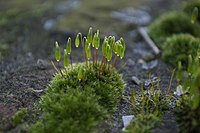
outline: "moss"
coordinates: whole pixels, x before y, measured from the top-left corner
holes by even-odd
[[[28,111],[27,108],[22,108],[17,112],[16,113],[13,117],[12,120],[12,124],[14,127],[23,122],[26,116]]]
[[[149,34],[151,37],[155,42],[158,46],[158,47],[162,48],[161,47],[163,43],[166,39],[168,37],[174,34],[176,34],[185,33],[190,34],[196,37],[198,37],[200,36],[200,32],[199,31],[200,27],[199,24],[192,25],[191,22],[190,17],[183,13],[177,12],[171,12],[163,15],[152,23],[149,28]]]
[[[194,8],[197,7],[199,11],[200,9],[200,0],[188,0],[187,2],[183,3],[182,8],[182,10],[190,16],[191,16]],[[200,15],[199,15],[197,20],[200,22]]]
[[[151,114],[141,114],[137,115],[137,116],[131,124],[130,124],[125,132],[126,133],[147,133],[151,132],[151,130],[155,128],[155,126],[159,124],[161,122],[159,117],[157,115]]]
[[[174,35],[171,37],[167,38],[166,42],[164,43],[163,48],[162,58],[168,63],[173,64],[171,65],[176,66],[178,63],[178,61],[181,61],[184,68],[187,68],[188,64],[188,55],[190,54],[194,57],[195,57],[197,53],[199,48],[200,48],[200,40],[190,35],[186,34],[182,34],[178,35]]]
[[[99,123],[110,113],[115,110],[116,105],[120,98],[122,94],[124,87],[124,83],[121,75],[116,72],[116,70],[111,68],[110,72],[105,71],[104,75],[98,74],[98,69],[100,69],[100,65],[97,65],[97,67],[87,67],[86,64],[75,64],[72,70],[70,66],[67,71],[63,71],[63,76],[60,74],[56,74],[49,86],[47,92],[42,98],[40,102],[41,107],[44,113],[42,119],[33,126],[30,130],[31,132],[36,133],[48,132],[61,133],[65,132],[72,133],[87,133],[92,131],[96,126]],[[80,69],[84,69],[82,81],[78,79],[78,74]]]
[[[0,60],[2,60],[8,51],[9,48],[7,44],[0,44]]]
[[[184,96],[178,101],[178,105],[175,110],[176,120],[178,124],[179,128],[179,132],[183,133],[187,133],[191,132],[196,133],[200,131],[200,104],[199,107],[197,109],[193,110],[191,108],[191,100],[190,98],[192,97]]]

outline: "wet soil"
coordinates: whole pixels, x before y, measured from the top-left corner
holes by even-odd
[[[41,17],[28,15],[21,18],[12,20],[9,24],[2,26],[0,34],[2,38],[1,41],[5,43],[9,46],[9,50],[3,60],[0,61],[0,132],[23,132],[24,127],[21,125],[13,128],[11,121],[13,115],[22,107],[28,108],[28,116],[25,122],[26,124],[30,124],[34,122],[38,119],[40,112],[38,105],[40,98],[45,92],[45,90],[53,76],[55,72],[49,61],[54,60],[53,55],[54,43],[57,39],[63,48],[69,35],[74,39],[76,32],[65,32],[68,30],[60,30],[52,29],[48,31],[44,30],[44,22],[50,18],[54,18],[59,14],[53,11],[49,11],[44,13]],[[157,57],[152,60],[157,62],[156,67],[146,69],[142,66],[145,64],[141,62],[141,59],[145,60],[146,58],[143,53],[151,56],[153,52],[139,35],[135,29],[136,36],[130,36],[125,33],[123,33],[127,45],[127,49],[124,61],[128,61],[127,65],[121,69],[121,65],[123,61],[118,61],[117,69],[120,70],[127,85],[125,89],[124,96],[130,96],[132,91],[139,91],[141,86],[134,84],[131,78],[135,76],[144,81],[148,80],[150,71],[155,76],[161,75],[161,87],[164,92],[168,87],[171,74],[172,68],[161,61],[160,57]],[[125,99],[121,99],[120,103],[118,104],[118,108],[111,118],[112,123],[111,125],[103,124],[99,126],[105,129],[105,132],[112,133],[121,133],[123,126],[121,116],[131,114],[130,106]],[[156,128],[153,132],[177,132],[176,124],[174,120],[172,112],[167,112],[165,116],[164,121],[161,126]],[[80,51],[82,50],[73,48],[73,55],[72,53],[73,62],[83,62],[83,56]],[[125,26],[126,30],[130,31],[134,30],[133,27]],[[158,6],[161,2],[161,0],[157,0],[158,3],[155,2]],[[175,81],[173,81],[172,88],[175,88]],[[170,9],[171,7],[166,5],[166,9]],[[84,33],[86,31],[82,29]]]

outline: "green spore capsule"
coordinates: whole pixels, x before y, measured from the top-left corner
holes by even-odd
[[[70,55],[71,53],[71,38],[69,37],[67,42],[66,49],[68,54]]]
[[[90,27],[89,30],[87,37],[88,43],[92,43],[92,27]]]
[[[55,55],[57,63],[58,62],[59,62],[61,58],[61,54],[59,45],[57,41],[55,42],[56,48]]]
[[[95,47],[97,42],[97,34],[95,32],[92,43],[92,47]]]
[[[68,67],[69,63],[67,50],[65,48],[64,51],[64,66],[65,68]]]
[[[78,47],[79,47],[80,41],[81,33],[79,32],[76,37],[75,42],[75,46]]]
[[[196,6],[193,10],[191,19],[191,23],[194,24],[196,22],[198,15],[198,8]]]
[[[83,80],[84,76],[84,69],[80,68],[78,72],[78,79],[79,81]]]

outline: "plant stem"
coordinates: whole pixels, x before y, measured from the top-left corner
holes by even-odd
[[[72,59],[72,55],[70,53],[70,56],[71,66],[73,70]]]
[[[82,34],[80,34],[81,38],[81,43],[83,48],[84,58],[85,62],[87,62],[86,58],[86,54],[84,46],[84,39],[82,38]]]
[[[51,63],[54,68],[57,72],[58,74],[59,72],[59,71],[57,67],[55,65],[53,61],[51,61]]]
[[[61,70],[60,62],[56,62],[58,63],[58,68],[62,76],[63,78],[64,76]]]
[[[92,57],[93,67],[94,65],[94,59],[95,61],[94,56],[94,49],[95,48],[91,47],[92,53]]]
[[[96,65],[98,65],[98,49],[96,49]]]
[[[116,54],[113,62],[112,67],[116,67],[115,66],[117,60],[117,56]]]

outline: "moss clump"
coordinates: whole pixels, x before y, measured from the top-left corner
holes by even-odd
[[[93,68],[91,64],[91,66],[86,66],[86,64],[77,64],[73,65],[73,70],[70,66],[67,69],[62,71],[62,75],[57,73],[54,78],[50,84],[46,93],[42,98],[40,102],[41,107],[44,113],[42,119],[31,127],[30,132],[37,133],[47,133],[45,132],[61,133],[65,132],[70,133],[87,133],[92,131],[98,123],[102,121],[105,117],[115,109],[117,103],[123,92],[124,86],[125,85],[120,74],[119,75],[113,67],[109,71],[105,70],[103,75],[98,73],[101,68],[100,63]],[[78,77],[80,70],[82,70],[82,78],[81,81]]]
[[[178,101],[177,105],[178,104],[175,110],[176,120],[179,125],[179,132],[184,133],[198,133],[200,130],[200,104],[199,107],[197,109],[193,110],[192,111],[191,104],[191,97],[185,96],[184,96]]]
[[[200,40],[190,35],[186,34],[181,34],[179,35],[174,35],[171,37],[167,38],[165,43],[164,44],[162,48],[163,48],[162,58],[168,63],[173,64],[171,65],[176,66],[178,63],[178,61],[181,61],[184,68],[187,68],[188,64],[188,55],[192,55],[192,57],[195,57],[197,54],[198,50],[200,47]]]
[[[0,60],[2,60],[6,54],[8,52],[9,48],[7,44],[0,44]]]
[[[160,49],[163,43],[166,39],[168,37],[174,34],[176,34],[185,33],[190,34],[194,36],[200,36],[200,31],[199,33],[200,26],[197,24],[193,25],[192,23],[191,25],[191,21],[190,17],[183,13],[175,12],[171,12],[163,15],[150,25],[149,30],[149,34],[154,41],[155,41],[159,48],[160,46]]]
[[[146,133],[151,132],[151,130],[155,128],[155,126],[159,125],[161,121],[159,117],[157,115],[151,114],[140,114],[134,119],[133,123],[132,121],[131,123],[126,130],[125,133]]]
[[[191,16],[194,8],[197,7],[199,11],[200,9],[200,0],[189,0],[182,5],[182,10],[190,16]],[[200,22],[200,15],[198,15],[198,19],[197,17],[198,22]]]
[[[23,122],[26,116],[28,111],[27,108],[22,108],[17,112],[16,112],[12,119],[12,124],[14,127]]]

